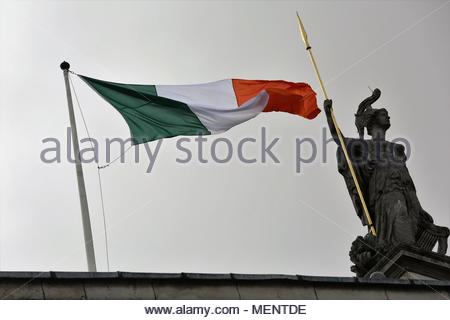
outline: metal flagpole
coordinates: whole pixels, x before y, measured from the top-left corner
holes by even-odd
[[[376,236],[376,231],[374,226],[370,215],[363,195],[351,161],[341,132],[336,120],[333,109],[331,107],[331,117],[339,139],[340,145],[342,149],[348,166],[354,182],[367,221],[369,229],[373,236]],[[297,11],[297,18],[301,36],[304,43],[308,52],[316,74],[320,84],[321,89],[326,100],[328,100],[328,96],[317,66],[315,59],[312,52],[312,49],[308,41],[307,35],[303,24]]]
[[[65,61],[61,63],[60,67],[63,71],[66,90],[72,137],[73,147],[75,159],[77,178],[80,203],[84,235],[85,247],[87,259],[88,271],[92,272],[96,272],[96,266],[92,232],[89,214],[89,210],[82,167],[79,149],[79,145],[76,126],[69,80],[69,72],[70,64]]]

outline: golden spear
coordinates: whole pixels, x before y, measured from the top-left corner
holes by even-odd
[[[345,158],[357,190],[358,195],[363,208],[364,214],[366,218],[368,225],[369,229],[373,236],[376,236],[376,231],[373,225],[372,220],[370,215],[356,175],[354,169],[353,165],[351,161],[341,132],[335,117],[334,112],[332,107],[331,109],[331,115],[332,121],[337,133],[341,148],[342,148]],[[297,16],[301,37],[305,45],[310,57],[312,63],[322,91],[324,96],[326,100],[328,100],[328,96],[323,82],[321,77],[310,45],[308,40],[306,31],[297,11]]]

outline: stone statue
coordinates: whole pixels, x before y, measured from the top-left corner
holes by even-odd
[[[447,250],[447,239],[450,233],[448,228],[434,225],[432,217],[422,208],[416,194],[416,190],[412,179],[406,166],[407,159],[403,145],[386,141],[385,137],[386,131],[391,127],[389,114],[385,108],[379,109],[372,108],[372,104],[379,98],[381,93],[379,89],[375,89],[372,95],[361,102],[357,110],[355,122],[359,135],[359,139],[351,138],[344,138],[345,143],[362,191],[367,206],[377,233],[376,238],[369,233],[364,237],[359,237],[353,242],[350,254],[351,261],[355,264],[351,270],[361,277],[388,251],[397,245],[407,245],[431,252],[438,242],[438,253],[445,254]],[[338,160],[338,170],[344,178],[348,190],[357,214],[364,226],[367,224],[353,179],[350,173],[331,118],[332,100],[325,100],[324,107],[331,133],[338,146],[337,156]],[[364,132],[365,128],[371,140],[364,140]]]

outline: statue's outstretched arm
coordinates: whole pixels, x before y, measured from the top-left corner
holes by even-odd
[[[326,115],[329,128],[329,129],[334,140],[339,146],[340,144],[338,136],[337,131],[337,130],[333,122],[331,114],[332,102],[332,100],[328,99],[324,101],[324,105],[325,113]]]

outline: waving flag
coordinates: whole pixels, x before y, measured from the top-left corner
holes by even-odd
[[[115,108],[119,111],[129,126],[134,144],[181,135],[206,135],[224,132],[234,126],[249,120],[263,112],[279,111],[301,116],[311,120],[321,113],[317,106],[316,95],[308,84],[283,81],[228,79],[209,83],[186,85],[141,85],[116,83],[99,80],[80,75],[85,82]]]

